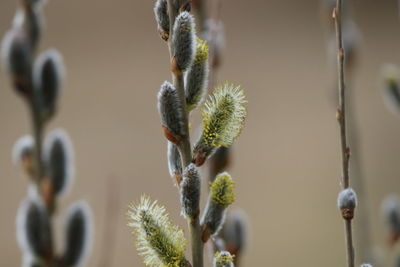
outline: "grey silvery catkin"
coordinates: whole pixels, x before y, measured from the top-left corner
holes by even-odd
[[[35,62],[33,72],[33,83],[34,87],[40,98],[41,102],[42,115],[44,118],[48,118],[52,116],[56,109],[58,97],[60,93],[62,87],[62,83],[64,78],[64,69],[62,57],[58,51],[53,49],[45,52],[40,55]]]
[[[167,0],[157,0],[155,4],[154,11],[158,27],[158,30],[162,39],[166,41],[169,39],[170,25],[170,23],[168,11],[168,5]]]
[[[9,30],[5,36],[2,43],[2,59],[7,69],[12,77],[13,83],[18,92],[23,95],[28,96],[32,93],[30,89],[32,64],[32,52],[26,36],[24,32],[17,28]]]
[[[214,258],[213,267],[234,267],[233,260],[233,256],[227,251],[223,251],[221,252],[217,252],[214,256]]]
[[[184,11],[178,15],[175,21],[174,26],[172,40],[172,49],[174,53],[173,56],[174,60],[173,65],[173,69],[174,73],[180,73],[188,69],[191,65],[193,61],[195,54],[196,50],[195,45],[195,29],[194,20],[192,16],[189,12]]]
[[[215,181],[211,183],[210,194],[201,222],[203,229],[203,242],[206,242],[212,234],[213,235],[218,234],[223,225],[225,219],[226,211],[227,207],[234,202],[235,196],[233,190],[235,183],[233,182],[231,176],[225,172],[220,174],[216,177]]]
[[[235,255],[239,255],[246,248],[248,236],[248,221],[246,216],[242,210],[234,210],[229,213],[220,235],[225,241],[226,246],[231,253]]]
[[[58,129],[51,132],[45,140],[44,149],[44,160],[47,167],[46,169],[47,171],[46,175],[51,181],[54,192],[57,195],[61,194],[67,191],[72,183],[73,176],[74,172],[73,159],[73,154],[71,142],[67,134],[62,130]]]
[[[186,103],[188,111],[195,109],[203,100],[207,90],[208,80],[208,48],[207,43],[197,37],[196,46],[196,53],[195,58],[190,68],[187,72],[185,78],[185,89]]]
[[[21,248],[24,253],[28,253],[36,258],[42,259],[52,255],[52,239],[49,216],[43,204],[38,199],[31,197],[22,203],[19,209],[17,217],[17,239]]]
[[[169,171],[171,178],[175,178],[175,180],[178,187],[182,179],[182,164],[180,154],[178,147],[174,144],[168,141],[168,149],[167,147],[168,153],[167,151],[168,163]]]
[[[201,181],[199,172],[197,168],[194,164],[190,164],[185,168],[183,175],[183,179],[180,186],[180,199],[182,207],[182,214],[183,216],[191,219],[196,218],[199,214],[200,210],[199,209],[200,197],[201,185]]]
[[[391,241],[397,241],[397,240],[400,236],[400,200],[398,196],[394,195],[389,195],[383,200],[382,205],[382,214],[391,236]]]
[[[171,142],[175,144],[179,144],[180,140],[184,136],[183,109],[178,93],[175,87],[170,83],[166,81],[162,85],[158,95],[158,109],[161,119],[161,123],[164,129],[164,133],[167,139]]]
[[[342,215],[345,220],[349,220],[353,219],[354,215],[354,209],[356,208],[357,204],[357,198],[356,194],[353,189],[349,188],[348,188],[341,191],[338,196],[337,202],[338,208],[342,211]]]
[[[90,209],[86,202],[81,201],[81,202],[76,203],[70,208],[66,219],[65,238],[66,245],[65,250],[62,256],[62,263],[66,266],[80,266],[85,261],[88,254],[91,248],[91,242],[90,238],[92,234],[92,222]]]
[[[372,265],[368,263],[363,263],[365,264],[361,264],[360,267],[374,267]]]

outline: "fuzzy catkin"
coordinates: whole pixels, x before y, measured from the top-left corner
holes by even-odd
[[[30,94],[29,88],[31,79],[32,65],[32,52],[28,42],[25,34],[19,29],[11,29],[5,36],[2,43],[2,58],[7,69],[10,73],[13,79],[15,86],[19,93],[26,94]]]
[[[193,152],[193,159],[197,167],[203,165],[206,160],[215,150],[217,148],[222,146],[227,147],[231,146],[240,133],[243,128],[247,112],[244,105],[246,102],[244,93],[242,89],[227,83],[216,88],[205,104],[202,115],[203,117],[203,133],[195,145]]]
[[[157,0],[155,4],[154,11],[156,20],[158,27],[159,32],[162,39],[167,40],[169,39],[170,25],[170,23],[168,11],[168,5],[167,0]]]
[[[180,154],[178,147],[174,144],[168,141],[168,149],[167,147],[168,153],[167,151],[168,162],[169,172],[171,177],[179,180],[182,175],[182,164]]]
[[[39,95],[41,100],[41,106],[42,110],[45,114],[43,116],[49,117],[55,112],[59,94],[62,88],[62,84],[64,77],[64,73],[65,73],[61,54],[56,50],[52,49],[45,52],[40,55],[35,62],[33,72],[33,84]]]
[[[173,55],[176,62],[177,66],[174,66],[180,71],[184,71],[188,69],[191,65],[193,61],[195,54],[196,49],[195,46],[195,29],[194,20],[191,14],[185,11],[179,14],[175,20],[173,33],[172,40],[172,49],[174,53]]]
[[[348,188],[341,191],[338,196],[337,204],[339,209],[354,209],[357,205],[357,198],[356,194],[353,189],[349,188]]]
[[[86,202],[80,201],[71,206],[66,219],[65,235],[65,239],[66,245],[65,250],[62,256],[62,262],[68,266],[77,266],[81,264],[85,260],[87,255],[90,250],[91,242],[90,238],[92,233],[91,216],[90,210]]]
[[[214,256],[214,258],[213,267],[234,267],[233,260],[233,256],[227,251],[220,251],[222,252],[217,252]]]
[[[248,220],[246,216],[242,210],[234,210],[227,214],[226,220],[220,235],[226,242],[226,246],[230,248],[230,252],[236,255],[236,254],[241,252],[245,249],[247,245],[248,229]]]
[[[44,206],[40,203],[38,199],[33,198],[29,198],[23,202],[19,209],[17,217],[17,238],[22,251],[40,259],[44,258],[52,254],[52,239],[49,216]]]
[[[133,227],[137,240],[137,248],[141,255],[143,256],[145,265],[157,267],[172,266],[183,267],[187,265],[187,262],[185,258],[186,242],[183,232],[180,228],[172,224],[164,207],[158,205],[156,201],[152,202],[147,196],[142,196],[139,204],[131,206],[127,214],[131,221],[129,222],[128,226]]]
[[[65,131],[58,129],[59,130],[54,130],[49,134],[45,140],[44,151],[44,156],[48,178],[51,180],[55,195],[56,194],[61,194],[67,191],[71,186],[74,173],[73,156],[73,152],[71,142],[68,136]]]
[[[161,123],[164,128],[167,139],[177,145],[185,133],[183,119],[183,108],[176,89],[172,84],[166,81],[162,85],[158,95],[158,109],[161,119]]]
[[[200,175],[198,169],[194,164],[189,164],[186,168],[183,174],[183,179],[180,188],[180,199],[182,207],[182,215],[191,219],[196,218],[199,214],[200,210],[199,209],[201,185]]]
[[[205,211],[201,220],[201,224],[205,230],[203,237],[203,242],[207,241],[210,235],[215,235],[219,232],[222,227],[225,220],[226,212],[227,207],[234,202],[235,196],[233,192],[234,184],[229,174],[225,172],[218,175],[215,180],[211,185],[210,191],[210,195],[206,205]]]
[[[382,205],[382,212],[383,218],[389,230],[389,233],[395,237],[400,237],[400,198],[396,195],[389,195],[383,200]]]
[[[209,70],[208,65],[208,48],[207,44],[203,41],[197,37],[196,46],[196,55],[194,60],[190,68],[187,72],[185,78],[185,90],[186,102],[188,111],[195,109],[199,105],[200,105],[207,91],[208,79],[208,74]]]

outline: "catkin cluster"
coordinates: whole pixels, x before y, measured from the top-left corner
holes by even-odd
[[[43,26],[43,7],[45,1],[22,0],[11,28],[5,35],[2,45],[2,61],[11,78],[12,86],[28,106],[32,121],[33,133],[20,138],[16,143],[13,150],[13,160],[16,165],[22,167],[30,181],[27,198],[22,202],[17,215],[17,238],[23,254],[23,266],[38,266],[42,267],[53,266],[82,266],[90,249],[91,233],[91,213],[87,204],[83,201],[77,202],[70,207],[64,218],[63,250],[60,254],[55,250],[52,220],[57,210],[57,204],[59,197],[68,193],[71,187],[74,174],[73,155],[71,142],[65,131],[58,129],[51,131],[42,141],[45,131],[45,127],[56,113],[65,73],[61,54],[53,49],[43,52],[36,57],[38,44],[41,38]]]
[[[244,125],[246,114],[244,91],[239,87],[228,83],[218,86],[210,96],[202,108],[203,126],[202,133],[193,146],[190,141],[189,126],[190,115],[197,107],[201,106],[207,93],[208,79],[208,45],[196,35],[194,19],[190,12],[191,1],[179,0],[156,0],[154,11],[160,36],[168,44],[171,58],[171,69],[173,76],[173,82],[165,81],[161,86],[158,95],[158,110],[160,115],[162,128],[168,143],[167,150],[169,172],[179,189],[181,208],[181,214],[189,221],[191,236],[193,261],[189,262],[184,256],[186,242],[181,231],[169,221],[164,208],[150,201],[147,197],[143,197],[138,205],[133,205],[128,213],[130,221],[129,225],[133,227],[138,243],[138,250],[143,255],[145,264],[149,266],[185,266],[204,267],[202,257],[204,244],[213,236],[217,234],[223,225],[227,209],[236,199],[233,191],[234,183],[230,175],[226,172],[219,174],[211,184],[209,196],[204,212],[200,210],[201,186],[202,181],[199,169],[218,147],[229,147],[239,135]],[[233,266],[233,258],[227,251],[215,255],[214,266]]]

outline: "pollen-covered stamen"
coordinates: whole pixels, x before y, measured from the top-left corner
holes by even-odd
[[[234,258],[234,256],[230,254],[230,253],[226,251],[221,251],[223,252],[216,252],[216,255],[215,253],[214,258],[213,267],[232,267],[234,266],[233,262]]]
[[[128,225],[134,228],[134,233],[137,239],[137,248],[144,259],[144,263],[148,266],[152,266],[161,267],[165,266],[178,267],[186,267],[188,263],[184,256],[186,248],[186,241],[182,230],[176,226],[172,224],[164,207],[158,205],[156,201],[152,202],[150,200],[147,196],[142,196],[139,204],[131,206],[128,212],[128,217],[131,220]]]
[[[219,232],[222,227],[225,220],[226,210],[228,206],[234,202],[235,196],[233,191],[235,184],[232,180],[230,175],[227,172],[219,174],[216,178],[215,181],[211,183],[209,200],[208,199],[205,211],[202,218],[201,223],[203,230],[202,238],[204,243],[209,239],[211,235],[215,235]]]
[[[244,105],[246,102],[244,94],[242,89],[229,84],[225,84],[222,86],[217,88],[216,90],[206,103],[203,112],[203,131],[202,135],[194,147],[193,158],[197,166],[201,166],[205,161],[206,158],[211,155],[215,148],[222,146],[229,147],[239,135],[244,125],[244,121],[247,113]]]

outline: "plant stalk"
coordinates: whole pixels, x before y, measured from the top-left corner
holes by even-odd
[[[341,151],[342,159],[342,185],[344,189],[348,188],[350,183],[349,172],[349,166],[350,150],[347,143],[346,132],[346,108],[345,95],[346,91],[345,85],[345,81],[344,64],[345,54],[343,46],[342,29],[341,19],[342,9],[342,0],[336,0],[336,7],[333,12],[333,17],[335,22],[336,38],[338,52],[337,59],[338,87],[339,85],[339,106],[337,116],[339,122],[340,128]],[[355,267],[355,259],[352,234],[352,229],[351,220],[345,220],[345,231],[346,239],[347,257],[347,261],[348,267]]]
[[[183,170],[191,163],[192,159],[192,152],[190,140],[188,117],[188,114],[186,106],[186,100],[184,86],[184,81],[182,73],[173,72],[172,77],[174,85],[178,93],[179,98],[182,104],[183,112],[183,120],[185,133],[178,147],[181,157]],[[199,219],[198,217],[194,219],[188,219],[188,223],[190,232],[191,239],[192,261],[192,267],[203,267],[203,247],[204,245],[201,239],[201,231]],[[173,36],[173,27],[177,16],[179,11],[174,5],[172,0],[168,0],[168,9],[170,21],[169,47],[170,57],[172,63],[175,52],[171,43]]]
[[[36,166],[35,173],[35,181],[38,187],[40,187],[40,182],[42,179],[44,174],[42,158],[42,148],[43,130],[43,126],[38,109],[38,107],[36,99],[32,99],[30,103],[30,110],[32,118],[32,125],[33,135],[35,146],[35,162]],[[35,98],[34,94],[32,97]]]

